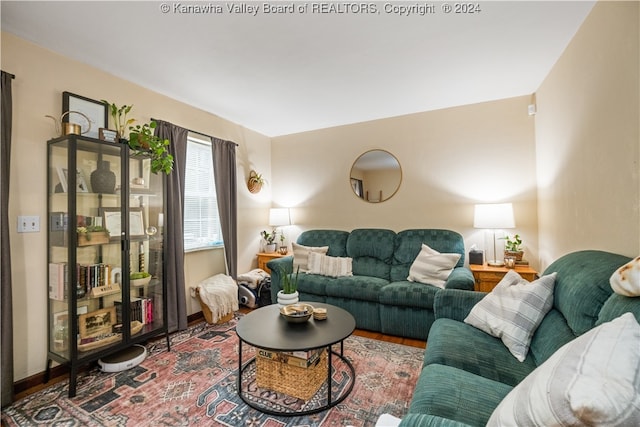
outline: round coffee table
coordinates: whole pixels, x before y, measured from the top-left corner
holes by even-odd
[[[328,304],[312,302],[314,308],[327,308],[327,320],[319,320],[311,319],[304,323],[289,323],[281,316],[279,311],[280,307],[276,304],[263,307],[253,311],[240,319],[236,327],[236,332],[239,338],[239,355],[237,387],[239,397],[247,404],[253,408],[265,413],[276,415],[293,416],[306,415],[323,411],[336,405],[345,399],[353,389],[355,378],[355,371],[351,363],[343,356],[343,341],[355,330],[355,320],[351,314],[341,308]],[[242,389],[243,377],[249,366],[256,363],[255,356],[243,365],[243,342],[257,348],[277,352],[305,351],[322,348],[327,348],[328,364],[326,386],[327,393],[326,404],[319,407],[301,411],[280,411],[271,409],[253,401],[246,397],[246,390]],[[339,358],[349,370],[352,378],[348,387],[343,390],[336,399],[332,399],[331,381],[333,368],[332,356]],[[334,352],[332,348],[334,344],[340,344],[339,353]]]

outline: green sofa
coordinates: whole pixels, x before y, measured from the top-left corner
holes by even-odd
[[[474,280],[471,271],[464,266],[465,253],[463,237],[458,233],[450,230],[432,229],[418,229],[406,230],[396,233],[390,229],[354,229],[350,232],[338,230],[305,230],[297,239],[298,244],[311,247],[328,246],[327,256],[352,257],[353,275],[335,278],[313,274],[299,274],[298,289],[301,301],[329,303],[349,311],[355,318],[357,328],[370,330],[392,335],[421,339],[426,339],[434,319],[433,302],[440,288],[430,285],[408,281],[409,269],[419,253],[423,243],[442,253],[459,253],[461,257],[445,284],[445,289],[473,289]],[[277,294],[281,288],[281,273],[291,274],[293,270],[293,256],[272,259],[267,265],[271,271],[271,291],[272,301],[277,301]]]
[[[471,309],[485,294],[456,290],[444,290],[435,295],[434,309],[436,318],[428,337],[423,366],[407,415],[402,420],[399,426],[485,426],[493,411],[507,394],[531,372],[565,344],[596,326],[614,319],[626,312],[632,312],[640,322],[640,297],[626,297],[613,293],[608,280],[616,269],[631,260],[627,257],[602,251],[580,251],[563,256],[548,267],[543,274],[557,272],[553,305],[533,335],[529,352],[524,362],[517,362],[500,340],[463,322]]]

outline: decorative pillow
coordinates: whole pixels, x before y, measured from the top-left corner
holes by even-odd
[[[333,277],[348,276],[352,276],[352,258],[344,257],[332,257],[310,251],[308,259],[308,273],[312,274],[316,274]]]
[[[292,243],[293,255],[293,272],[298,271],[298,266],[301,272],[306,272],[308,269],[308,257],[310,252],[314,252],[322,254],[326,254],[329,248],[328,246],[318,247],[303,246],[294,242]]]
[[[513,270],[509,270],[496,287],[474,306],[464,322],[473,326],[495,337],[500,338],[511,353],[520,362],[524,361],[528,352],[532,336],[546,314],[552,308],[556,273],[550,274],[530,283]]]
[[[505,397],[492,414],[487,426],[579,426],[640,426],[640,326],[632,313],[626,313],[589,331],[561,347],[546,361],[532,372]]]
[[[614,292],[621,295],[631,297],[640,296],[640,256],[617,269],[610,278],[610,284]]]
[[[412,282],[416,282],[433,285],[443,289],[447,279],[458,262],[461,256],[460,254],[450,253],[446,253],[442,254],[431,248],[427,244],[422,244],[422,249],[411,266],[407,280]]]

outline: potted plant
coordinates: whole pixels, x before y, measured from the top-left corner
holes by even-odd
[[[134,150],[134,155],[146,155],[151,157],[151,172],[155,174],[162,172],[169,174],[173,169],[174,160],[168,149],[170,141],[154,135],[153,130],[158,126],[154,120],[149,123],[139,124],[135,126],[130,126],[129,143],[130,148]]]
[[[251,193],[256,193],[260,192],[266,180],[262,176],[262,174],[258,174],[255,170],[251,170],[249,178],[247,184],[248,188]]]
[[[94,225],[90,226],[85,226],[77,227],[77,232],[78,240],[77,242],[78,246],[84,246],[93,245],[104,244],[109,242],[109,231],[105,227]]]
[[[124,105],[119,107],[114,103],[110,103],[105,100],[100,100],[107,105],[108,109],[113,120],[113,122],[119,135],[119,138],[125,138],[126,128],[135,122],[135,119],[127,119],[127,115],[131,112],[133,105]]]
[[[512,237],[508,236],[503,238],[505,241],[505,247],[504,254],[505,258],[515,258],[516,261],[522,261],[524,252],[521,247],[522,243],[521,237],[517,234]]]
[[[299,294],[297,290],[298,283],[299,265],[295,273],[289,274],[281,267],[277,270],[281,278],[281,283],[282,289],[278,291],[277,298],[278,303],[281,307],[299,302]]]
[[[286,255],[288,251],[288,249],[286,245],[284,244],[285,240],[285,238],[284,233],[281,233],[280,238],[280,242],[279,253],[282,255]]]
[[[265,230],[261,231],[260,235],[264,240],[266,243],[265,248],[265,252],[268,253],[272,253],[276,251],[276,246],[275,241],[277,234],[277,230],[273,229],[271,233],[270,233]]]

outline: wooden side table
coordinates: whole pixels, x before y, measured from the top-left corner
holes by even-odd
[[[274,252],[272,253],[259,253],[257,254],[258,262],[258,268],[259,268],[270,274],[271,274],[271,270],[267,267],[266,263],[273,259],[291,255],[291,253],[290,252],[284,255],[283,255],[278,252]]]
[[[480,265],[470,264],[469,267],[473,274],[475,280],[474,289],[475,291],[486,292],[492,291],[493,289],[506,274],[510,269],[503,267],[497,267],[489,266],[486,264]],[[528,266],[516,266],[514,270],[522,277],[526,280],[531,282],[536,279],[538,275],[535,270]]]

